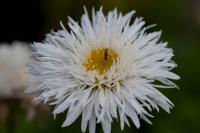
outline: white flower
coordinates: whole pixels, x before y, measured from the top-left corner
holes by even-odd
[[[167,48],[167,43],[158,41],[162,32],[145,33],[149,27],[144,27],[145,23],[142,18],[136,18],[132,24],[131,21],[134,11],[129,13],[124,16],[116,10],[109,12],[107,16],[102,13],[102,9],[96,12],[93,9],[91,22],[86,11],[81,20],[80,25],[70,18],[68,24],[71,30],[69,33],[61,23],[62,30],[48,34],[46,40],[42,43],[35,43],[32,45],[33,51],[33,61],[29,64],[30,74],[30,80],[33,84],[33,87],[28,89],[27,92],[40,92],[38,99],[56,106],[52,114],[56,115],[67,110],[67,115],[62,127],[70,125],[82,114],[82,121],[81,128],[84,133],[89,123],[89,133],[95,133],[96,123],[101,123],[104,133],[110,133],[113,119],[119,119],[122,131],[125,124],[129,125],[128,116],[138,129],[140,125],[139,119],[143,119],[147,122],[151,124],[147,117],[153,117],[148,112],[155,108],[158,112],[160,107],[169,112],[173,105],[157,88],[173,88],[177,86],[168,79],[176,80],[180,77],[169,71],[177,65],[171,59],[173,55],[172,49]]]
[[[23,42],[15,42],[10,46],[7,44],[1,44],[0,49],[0,97],[2,98],[9,97],[15,95],[19,91],[23,92],[22,88],[23,89],[25,89],[27,86],[28,85],[25,73],[26,69],[26,63],[28,63],[29,55],[29,50],[26,46],[25,47]]]

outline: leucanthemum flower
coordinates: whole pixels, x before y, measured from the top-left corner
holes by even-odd
[[[27,78],[25,74],[26,69],[26,63],[28,63],[30,51],[25,45],[27,43],[15,41],[17,42],[13,42],[11,46],[5,43],[2,43],[0,47],[0,98],[6,98],[15,96],[19,94],[23,94],[24,91],[29,85],[28,81],[27,83]]]
[[[48,111],[48,107],[43,105],[44,106],[40,106],[34,101],[33,100],[33,95],[30,95],[24,94],[24,92],[26,88],[31,86],[31,85],[27,80],[27,73],[26,75],[27,69],[26,64],[29,62],[31,50],[28,47],[29,44],[25,42],[15,41],[10,44],[6,43],[1,43],[0,46],[0,115],[1,113],[0,119],[0,123],[2,122],[11,121],[15,122],[17,111],[19,108],[23,109],[26,113],[27,119],[32,121],[34,120],[38,120],[38,115],[36,118],[36,114],[41,114],[44,116],[44,111],[45,113]],[[5,120],[8,119],[10,120]]]
[[[140,126],[140,118],[151,124],[148,118],[153,116],[148,113],[154,109],[158,111],[160,107],[169,113],[173,105],[170,100],[157,90],[157,88],[173,88],[177,86],[169,79],[178,80],[179,76],[169,71],[177,66],[171,59],[173,56],[173,50],[167,47],[167,43],[159,41],[161,32],[146,33],[146,30],[152,26],[144,27],[145,23],[142,18],[135,18],[133,24],[131,21],[134,11],[130,12],[124,16],[116,10],[110,12],[105,17],[101,9],[96,12],[93,9],[91,22],[86,10],[79,24],[70,18],[68,24],[71,31],[66,30],[62,24],[62,30],[48,34],[45,41],[41,43],[35,43],[32,45],[33,51],[32,63],[29,63],[30,80],[34,86],[26,91],[30,93],[37,92],[41,92],[37,99],[42,101],[47,102],[51,105],[56,105],[53,114],[56,115],[67,110],[67,115],[62,127],[72,124],[78,117],[82,115],[82,121],[81,126],[82,132],[85,132],[88,124],[90,133],[95,133],[96,124],[101,123],[104,133],[110,133],[113,119],[119,119],[122,131],[125,124],[129,125],[129,117],[138,129]]]

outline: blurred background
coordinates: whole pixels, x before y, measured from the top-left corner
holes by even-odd
[[[93,6],[97,9],[101,6],[103,6],[105,13],[117,7],[119,11],[126,13],[132,10],[136,10],[136,16],[142,16],[147,23],[147,25],[154,24],[158,25],[152,30],[162,30],[163,32],[161,40],[169,42],[169,47],[173,48],[175,55],[174,59],[178,66],[174,71],[181,76],[181,80],[176,83],[180,89],[170,89],[162,90],[163,93],[172,100],[175,106],[170,115],[160,109],[160,113],[154,112],[153,113],[155,117],[151,119],[154,125],[149,125],[142,121],[141,127],[138,131],[132,123],[131,128],[125,127],[125,131],[121,131],[119,124],[115,121],[112,127],[112,132],[115,133],[186,133],[190,132],[195,133],[200,132],[200,76],[199,78],[200,70],[200,0],[1,0],[0,5],[0,43],[7,43],[7,45],[16,40],[26,42],[41,41],[45,38],[45,34],[50,32],[50,30],[56,30],[61,28],[59,23],[61,20],[66,27],[67,25],[67,17],[70,16],[78,22],[83,12],[83,6],[85,5],[90,13]],[[17,106],[14,110],[16,114],[14,124],[10,122],[10,119],[6,119],[4,122],[0,122],[0,133],[28,133],[52,133],[56,132],[61,133],[74,132],[81,133],[80,125],[80,119],[70,126],[65,128],[61,128],[61,125],[65,118],[66,113],[61,114],[54,120],[50,110],[45,113],[46,116],[39,121],[29,121],[24,110]],[[99,124],[97,133],[103,132]],[[36,115],[35,119],[41,119],[42,115]],[[0,103],[0,110],[4,108]],[[0,118],[5,114],[0,113]],[[9,130],[9,128],[13,128],[13,130]]]

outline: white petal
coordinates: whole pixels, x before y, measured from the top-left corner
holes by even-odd
[[[76,107],[76,109],[75,107],[73,112],[70,112],[70,115],[68,112],[66,119],[62,125],[62,127],[64,127],[68,126],[74,122],[78,117],[81,113],[81,111],[82,111],[80,107]]]
[[[96,117],[94,113],[93,114],[90,120],[89,121],[89,132],[91,133],[95,133],[96,129]]]

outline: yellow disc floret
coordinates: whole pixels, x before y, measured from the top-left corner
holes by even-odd
[[[113,64],[115,60],[116,61],[118,57],[117,51],[116,53],[113,49],[109,48],[94,48],[96,49],[92,49],[86,57],[85,61],[83,63],[84,68],[85,66],[86,71],[95,71],[100,74],[106,73],[107,69],[108,71]]]

